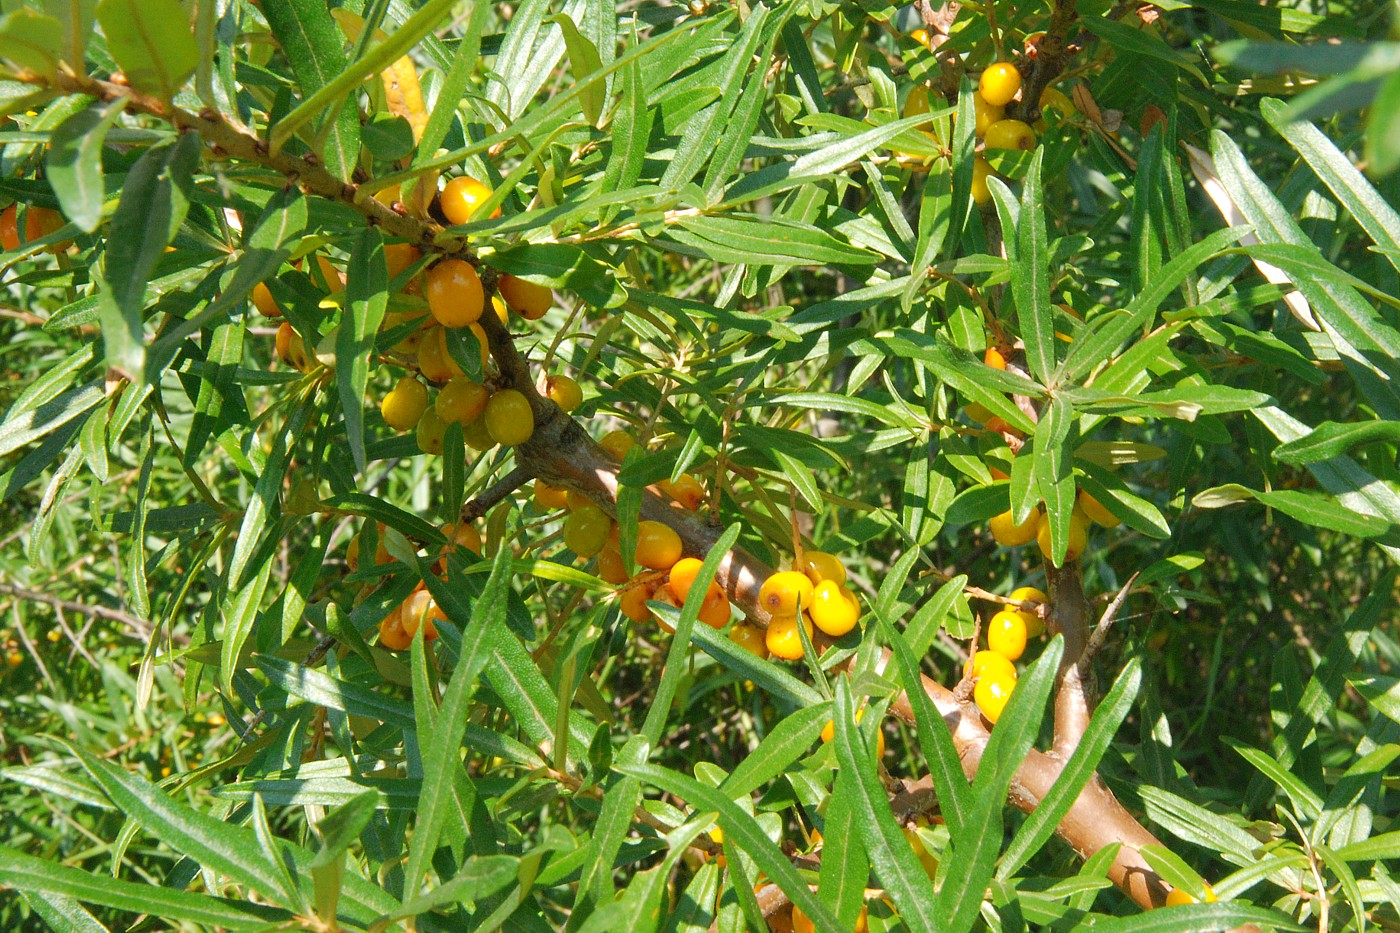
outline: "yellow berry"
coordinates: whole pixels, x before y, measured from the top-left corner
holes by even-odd
[[[513,446],[526,442],[534,433],[534,418],[529,402],[523,394],[513,389],[505,389],[493,395],[488,402],[483,417],[491,436],[499,444]]]
[[[430,268],[426,275],[425,293],[431,313],[436,320],[445,327],[464,327],[479,320],[484,307],[484,293],[480,279],[474,267],[466,261],[457,259],[445,259]]]
[[[310,367],[310,360],[306,352],[304,341],[300,333],[295,330],[290,323],[284,320],[279,326],[275,339],[275,344],[278,356],[284,362],[301,371],[307,371]]]
[[[572,412],[581,404],[583,399],[581,387],[575,380],[566,375],[556,375],[548,378],[546,382],[546,395],[553,401],[565,412]]]
[[[491,434],[484,418],[479,418],[465,425],[463,430],[464,440],[469,447],[480,452],[485,452],[495,447],[497,443]]]
[[[22,664],[24,659],[23,654],[16,650],[12,650],[6,654],[6,663],[11,668],[17,668]]]
[[[804,616],[781,615],[772,617],[765,635],[765,645],[771,655],[787,660],[796,660],[803,657],[802,639],[797,629],[799,618],[809,640],[812,634],[812,623]]]
[[[697,616],[699,621],[716,630],[720,630],[729,622],[731,614],[731,604],[726,594],[716,585],[712,585],[707,592]]]
[[[1039,105],[1042,113],[1050,108],[1056,111],[1063,117],[1071,116],[1077,111],[1070,97],[1058,89],[1048,86],[1041,94]]]
[[[982,73],[979,83],[978,92],[990,106],[1003,107],[1012,101],[1020,91],[1022,81],[1020,73],[1014,64],[1007,62],[1000,62],[990,66]]]
[[[592,557],[599,553],[606,544],[612,520],[594,504],[578,508],[570,514],[564,525],[563,538],[565,545],[576,554],[584,558]]]
[[[381,621],[379,628],[379,641],[380,645],[391,650],[404,650],[410,646],[413,637],[404,630],[401,621],[401,607],[397,607]]]
[[[808,611],[814,624],[827,635],[834,637],[843,636],[854,628],[859,618],[860,610],[857,598],[845,585],[829,579],[817,584],[813,592],[811,605]]]
[[[989,522],[989,530],[998,544],[1009,547],[1024,545],[1035,539],[1040,527],[1041,514],[1037,508],[1024,522],[1017,525],[1014,521],[1012,511],[1008,511],[992,518]]]
[[[977,156],[974,161],[971,194],[974,203],[980,205],[988,203],[993,197],[986,179],[994,174],[989,163],[982,156]]]
[[[759,604],[773,616],[790,616],[796,614],[800,606],[806,608],[812,605],[814,586],[806,574],[795,571],[782,571],[773,574],[765,580],[760,589]]]
[[[328,289],[329,293],[334,294],[343,290],[345,280],[344,276],[334,264],[325,256],[318,253],[316,257],[318,269]]]
[[[636,561],[643,566],[656,570],[668,570],[680,559],[682,552],[682,542],[676,531],[661,522],[646,520],[640,522],[637,529],[636,550]]]
[[[997,722],[1011,696],[1016,682],[1014,677],[984,677],[978,680],[974,689],[974,699],[980,711],[993,725]]]
[[[987,149],[1028,151],[1036,147],[1036,137],[1033,129],[1023,121],[1012,119],[1002,119],[990,125],[985,133],[985,145]]]
[[[926,874],[932,879],[936,876],[939,864],[938,858],[928,851],[915,826],[905,826],[904,834]]]
[[[814,585],[830,580],[843,585],[847,578],[846,570],[838,558],[828,553],[819,551],[804,551],[802,569]]]
[[[648,584],[639,582],[622,591],[619,603],[619,608],[623,615],[635,622],[643,622],[651,617],[651,613],[645,604],[652,598],[652,590]]]
[[[835,731],[834,720],[828,720],[820,735],[822,742],[827,743],[834,739]],[[886,747],[882,730],[876,730],[876,760],[883,759]],[[854,718],[855,723],[861,722],[865,709],[856,710]]]
[[[619,429],[606,433],[599,442],[601,446],[619,460],[624,459],[626,455],[637,443],[636,439],[626,431]]]
[[[469,176],[459,176],[448,181],[439,197],[439,203],[445,216],[453,226],[468,223],[481,205],[491,196],[491,189],[481,182]],[[498,206],[489,217],[495,218],[501,214]]]
[[[416,427],[416,437],[419,448],[425,453],[432,455],[442,455],[444,448],[446,425],[433,409],[429,408],[422,413]]]
[[[427,589],[418,589],[407,598],[400,608],[400,624],[405,634],[411,639],[417,632],[420,627],[424,627],[424,640],[433,640],[438,634],[434,621],[446,621],[446,617]]]
[[[422,254],[413,244],[407,243],[385,244],[384,251],[388,275],[391,280],[400,274],[420,259]]]
[[[684,602],[699,573],[702,566],[702,560],[690,557],[683,557],[676,561],[670,570],[666,584],[679,601]],[[710,585],[718,589],[718,585],[712,582]]]
[[[445,423],[467,424],[477,419],[485,410],[490,395],[484,387],[464,375],[451,378],[439,391],[434,406],[437,414]]]
[[[1013,661],[1017,660],[1024,652],[1027,642],[1027,627],[1020,613],[1012,610],[1003,610],[995,614],[988,624],[987,639],[989,649]]]
[[[252,300],[255,307],[263,316],[270,318],[277,318],[283,315],[266,283],[259,282],[254,287],[252,293]]]
[[[1078,496],[1078,505],[1088,519],[1106,528],[1116,527],[1122,523],[1119,518],[1085,490],[1080,490]]]
[[[902,117],[906,118],[917,115],[930,112],[930,103],[927,88],[923,83],[913,85],[907,96],[901,112]]]
[[[1039,589],[1032,587],[1022,587],[1012,591],[1009,598],[1019,602],[1038,602],[1043,604],[1048,602],[1048,596]],[[1040,637],[1044,628],[1044,621],[1038,613],[1023,609],[1017,609],[1026,625],[1028,638]]]
[[[975,135],[979,138],[984,137],[989,127],[1004,118],[1004,108],[1000,106],[994,106],[988,103],[979,93],[974,93]]]
[[[665,479],[657,484],[660,489],[675,500],[687,510],[695,511],[703,504],[705,497],[705,489],[698,479],[689,473],[684,473],[674,482]]]
[[[966,677],[977,679],[1015,677],[1016,671],[1014,664],[1003,655],[991,650],[978,650],[966,664],[964,672]]]
[[[445,328],[435,325],[429,327],[423,334],[418,347],[418,365],[420,373],[427,379],[435,383],[445,383],[454,377],[465,375],[447,349]]]
[[[552,291],[549,287],[533,283],[505,273],[498,281],[497,288],[505,302],[527,320],[536,320],[544,316],[552,305]]]
[[[415,427],[427,408],[428,402],[428,392],[426,387],[416,379],[410,376],[403,376],[393,389],[385,395],[381,403],[381,413],[386,423],[396,431],[405,432]]]
[[[729,634],[730,640],[740,647],[759,658],[766,659],[769,655],[764,632],[754,626],[741,622],[733,627]]]
[[[1072,513],[1069,528],[1068,542],[1065,558],[1066,562],[1076,560],[1083,552],[1087,544],[1087,531],[1088,521],[1084,514],[1076,508]],[[1050,520],[1046,517],[1042,521],[1037,533],[1037,542],[1045,559],[1051,560]]]
[[[1169,892],[1165,900],[1165,906],[1180,906],[1198,903],[1198,899],[1191,894],[1178,888]],[[1210,885],[1203,883],[1206,903],[1212,903],[1218,900]]]
[[[597,575],[606,582],[615,585],[619,585],[626,582],[628,577],[620,551],[606,544],[597,557]]]

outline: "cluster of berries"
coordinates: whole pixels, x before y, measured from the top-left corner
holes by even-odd
[[[424,628],[424,640],[434,640],[438,635],[435,622],[445,620],[446,616],[424,584],[420,582],[412,593],[382,619],[379,626],[379,645],[392,650],[403,650],[408,648],[420,627]],[[440,529],[447,543],[440,552],[432,570],[440,576],[446,575],[448,555],[460,547],[480,555],[482,551],[482,537],[476,528],[466,523],[446,523]],[[347,547],[346,564],[352,572],[358,571],[360,561],[361,535],[356,535]],[[375,557],[375,564],[387,564],[393,559],[384,545],[385,526],[381,523],[377,526],[378,536]]]
[[[767,578],[760,588],[758,603],[771,615],[765,638],[767,653],[786,660],[798,660],[804,655],[800,624],[809,640],[815,627],[834,639],[843,636],[855,627],[861,615],[858,599],[846,583],[846,571],[839,559],[830,554],[818,551],[804,551],[794,569],[775,573]]]
[[[1032,609],[1009,607],[995,613],[987,627],[987,649],[976,651],[965,667],[964,676],[975,680],[973,699],[982,713],[991,723],[996,723],[1004,709],[1016,685],[1018,674],[1014,662],[1022,656],[1029,640],[1043,634],[1044,626],[1041,616]],[[1048,598],[1045,593],[1035,587],[1022,587],[1013,591],[1009,598],[1014,604],[1045,604]]]

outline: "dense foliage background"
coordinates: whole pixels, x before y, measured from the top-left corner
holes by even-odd
[[[0,5],[0,198],[15,204],[0,260],[0,581],[1,927],[7,930],[163,929],[792,929],[788,900],[804,901],[818,929],[948,929],[1400,928],[1394,769],[1400,746],[1394,563],[1400,555],[1400,56],[1394,3],[994,2],[940,8],[793,0],[761,4],[344,0],[8,0]],[[627,554],[646,485],[692,473],[707,492],[686,542],[723,540],[707,564],[756,623],[767,618],[720,557],[736,542],[769,569],[787,565],[796,541],[839,555],[865,607],[861,628],[794,663],[755,658],[695,621],[698,605],[659,611],[680,633],[622,617],[617,590],[563,543],[562,516],[531,499],[530,477],[569,485],[590,444],[571,434],[479,452],[452,426],[439,456],[384,423],[379,401],[417,362],[399,351],[425,301],[411,279],[441,252],[554,289],[544,318],[487,325],[495,358],[483,368],[475,338],[454,330],[447,349],[466,373],[511,385],[508,330],[532,380],[567,373],[585,390],[574,418],[593,439],[625,427],[643,443],[623,463],[615,508]],[[883,714],[916,679],[881,650],[917,659],[943,715],[979,627],[1013,588],[1087,593],[1093,622],[1125,585],[1128,593],[1092,666],[1108,694],[1039,824],[1004,803],[1021,756],[1055,736],[1050,696],[1062,641],[1033,644],[1022,680],[969,792],[909,803],[907,782],[962,772],[932,707],[849,720],[861,702]],[[1142,856],[1170,884],[1220,901],[1147,911],[1108,880],[1114,848],[1078,853],[1050,833],[1095,771],[1162,846]],[[1018,63],[1026,88],[1059,88],[1064,105],[1008,105],[1037,129],[1033,150],[982,150],[974,133],[977,75],[996,60]],[[1065,555],[1077,488],[1118,518],[1059,572],[1037,546],[998,547],[986,520],[1045,504],[1052,557]],[[441,639],[396,652],[374,643],[381,619],[424,580],[442,608]],[[468,224],[449,227],[432,193],[464,173],[494,192]],[[251,299],[263,281],[311,358],[290,366]],[[440,525],[466,517],[483,533],[482,554],[456,549],[439,581]],[[424,229],[423,259],[396,271],[384,248]],[[29,225],[43,210],[62,211],[62,229]],[[346,562],[350,542],[386,561]],[[928,854],[920,874],[902,824]]]

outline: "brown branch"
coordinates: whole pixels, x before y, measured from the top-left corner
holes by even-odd
[[[1080,663],[1088,646],[1091,610],[1082,588],[1080,569],[1077,561],[1067,561],[1063,568],[1055,568],[1047,560],[1045,567],[1047,577],[1049,604],[1047,622],[1049,632],[1062,634],[1064,641],[1064,653],[1058,674],[1059,683],[1055,695],[1053,754],[1062,759],[1067,759],[1077,746],[1087,727],[1091,712],[1092,671]]]
[[[1036,45],[1036,54],[1027,67],[1022,65],[1023,79],[1020,99],[1007,106],[1007,116],[1032,124],[1040,115],[1040,98],[1044,91],[1063,71],[1077,50],[1071,42],[1070,36],[1078,19],[1076,0],[1054,0],[1050,23]]]
[[[153,629],[149,623],[130,613],[98,605],[89,605],[56,597],[18,585],[0,583],[0,594],[12,596],[24,600],[46,604],[60,611],[67,611],[117,622],[127,626],[140,638],[150,639]]]

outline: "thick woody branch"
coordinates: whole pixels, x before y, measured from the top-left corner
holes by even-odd
[[[1078,562],[1070,561],[1061,569],[1046,563],[1049,602],[1048,629],[1063,636],[1065,649],[1059,672],[1055,697],[1053,754],[1063,760],[1073,753],[1087,728],[1092,709],[1092,669],[1081,663],[1089,645],[1091,610],[1082,588]]]
[[[1028,67],[1023,67],[1022,96],[1007,107],[1007,116],[1031,123],[1040,116],[1040,98],[1045,89],[1063,72],[1074,52],[1070,37],[1077,21],[1077,0],[1054,0],[1050,23],[1035,46],[1036,52]]]

